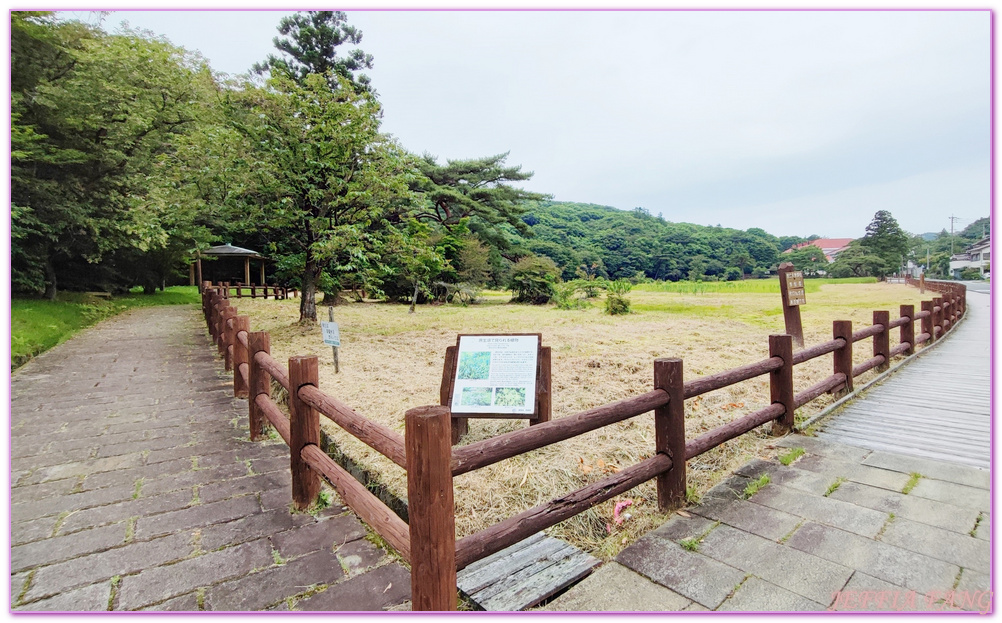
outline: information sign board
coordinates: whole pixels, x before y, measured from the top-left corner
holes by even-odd
[[[533,415],[536,407],[537,372],[541,337],[537,334],[523,335],[459,335],[452,389],[451,410],[453,414]]]
[[[338,347],[340,346],[340,341],[339,328],[336,322],[321,321],[320,323],[324,342],[326,345]]]
[[[797,306],[806,304],[806,294],[804,284],[803,271],[792,271],[786,273],[787,297],[788,298],[787,305],[792,306]]]

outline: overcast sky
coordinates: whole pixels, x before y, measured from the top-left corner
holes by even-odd
[[[556,200],[595,203],[626,209],[641,206],[672,221],[741,228],[760,227],[776,235],[861,236],[877,209],[890,210],[905,230],[916,233],[949,229],[951,215],[960,217],[958,228],[990,213],[990,16],[988,11],[644,11],[624,12],[348,11],[349,22],[363,30],[361,48],[375,57],[370,76],[385,110],[383,127],[412,152],[429,152],[443,160],[468,158],[510,151],[509,161],[536,173],[525,189],[553,194]],[[112,32],[122,20],[163,35],[179,46],[200,51],[217,71],[240,74],[272,52],[276,26],[284,11],[115,11],[103,23]]]

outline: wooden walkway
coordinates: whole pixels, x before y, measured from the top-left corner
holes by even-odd
[[[819,437],[849,445],[973,466],[988,470],[990,455],[990,316],[989,295],[971,291],[968,296],[968,316],[942,343],[854,401],[826,423],[818,433]]]

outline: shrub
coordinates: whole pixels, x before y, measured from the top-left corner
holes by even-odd
[[[735,267],[731,267],[726,270],[725,276],[727,281],[736,281],[742,278],[743,274],[740,268]]]
[[[531,255],[522,258],[513,266],[508,288],[513,292],[513,302],[522,303],[529,303],[539,305],[546,304],[555,295],[555,286],[559,272],[554,262],[549,257]]]
[[[577,280],[572,282],[556,284],[554,291],[553,301],[558,309],[569,310],[582,309],[590,307],[590,303],[583,297],[577,295],[581,288],[577,285],[581,282]]]
[[[609,282],[607,288],[607,296],[605,304],[605,312],[611,315],[618,315],[630,313],[630,301],[624,297],[632,289],[632,285],[627,279],[620,279],[620,280]]]

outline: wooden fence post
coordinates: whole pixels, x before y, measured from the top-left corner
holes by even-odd
[[[908,343],[910,347],[903,353],[908,356],[915,353],[915,316],[914,305],[901,305],[899,313],[900,317],[907,317],[910,321],[900,326],[899,343]]]
[[[455,369],[455,365],[457,346],[449,346],[446,350],[442,381],[440,387],[440,405],[450,407],[450,397],[452,386],[452,380]],[[458,444],[462,437],[468,433],[468,418],[464,417],[451,417],[451,441],[452,445]]]
[[[936,332],[936,328],[940,329],[938,338],[944,336],[943,325],[944,312],[942,304],[943,302],[943,297],[933,297],[933,322],[934,326],[933,331]],[[935,311],[937,307],[939,311]]]
[[[292,493],[293,501],[297,509],[305,510],[315,501],[320,489],[320,475],[309,468],[301,456],[302,449],[311,444],[319,446],[320,441],[318,412],[299,398],[299,388],[309,385],[318,386],[318,358],[314,356],[297,356],[289,358],[290,453],[292,477]]]
[[[228,301],[221,297],[215,308],[216,312],[215,317],[215,321],[216,341],[218,353],[222,356],[224,352],[224,332],[225,328],[223,323],[224,311],[229,305]]]
[[[873,354],[874,357],[881,355],[884,357],[884,362],[876,367],[877,372],[888,370],[890,363],[890,315],[889,311],[873,311],[873,324],[879,324],[883,326],[883,331],[873,336],[872,342]]]
[[[218,300],[218,296],[213,287],[209,292],[208,306],[207,311],[207,320],[208,330],[214,344],[217,344],[217,337],[216,333],[217,327],[217,321],[216,317]]]
[[[683,360],[676,358],[657,358],[654,363],[654,388],[666,390],[669,403],[654,410],[656,452],[667,455],[672,461],[672,468],[667,472],[659,475],[656,480],[659,510],[665,512],[685,505],[687,480],[686,470],[684,406]]]
[[[841,373],[845,374],[846,380],[843,389],[835,392],[836,398],[843,396],[853,391],[853,376],[852,372],[853,362],[853,354],[852,321],[833,321],[833,338],[841,338],[845,340],[845,345],[840,349],[833,351],[834,369],[835,374]]]
[[[771,402],[782,404],[784,408],[784,414],[772,422],[771,429],[772,435],[777,436],[789,434],[795,427],[795,404],[793,380],[793,337],[789,335],[769,335],[769,357],[781,357],[784,362],[783,366],[770,372],[770,386]]]
[[[457,609],[456,565],[455,558],[455,516],[451,456],[450,409],[443,406],[426,406],[408,410],[405,415],[405,428],[408,493],[408,509],[412,567],[411,576],[413,609],[417,611],[449,611]]]
[[[256,362],[256,354],[261,351],[270,355],[270,335],[266,332],[260,331],[258,332],[248,333],[248,343],[249,375],[250,383],[248,399],[249,407],[248,411],[250,435],[252,442],[260,439],[263,433],[265,418],[256,404],[257,395],[271,396],[271,376]]]
[[[530,426],[550,421],[551,420],[552,398],[551,375],[551,347],[545,346],[541,346],[539,352],[539,373],[536,391],[537,412],[538,416],[536,420],[529,421]]]
[[[257,294],[256,289],[257,291],[257,287],[253,282],[250,286],[251,290],[251,298],[253,299],[257,298]]]
[[[930,314],[921,319],[921,332],[929,334],[929,338],[926,344],[932,344],[935,340],[935,336],[933,328],[934,324],[933,309],[934,305],[933,301],[921,301],[921,311],[928,311]]]
[[[237,299],[242,298],[242,282],[237,281],[239,282],[236,282],[236,295]]]
[[[223,332],[222,335],[224,366],[225,371],[231,371],[233,368],[233,345],[235,341],[235,332],[233,322],[237,315],[237,311],[235,307],[228,306],[223,310],[222,325]]]
[[[248,350],[239,339],[238,333],[244,331],[249,335],[250,321],[247,315],[236,316],[233,321],[233,360],[234,380],[233,384],[234,396],[240,398],[247,398],[249,394],[248,384],[244,381],[244,377],[240,372],[241,365],[247,365],[248,381],[250,377],[248,355]]]

